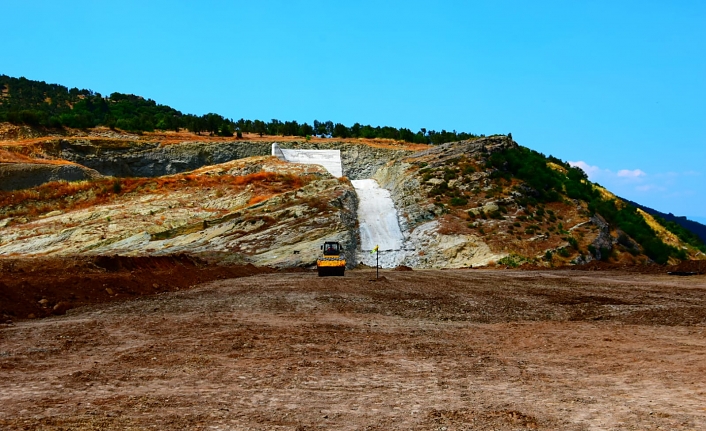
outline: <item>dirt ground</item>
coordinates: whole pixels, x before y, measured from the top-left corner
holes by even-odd
[[[112,269],[94,269],[114,294],[101,298],[83,294],[78,284],[74,290],[75,302],[62,314],[33,319],[19,316],[0,326],[0,430],[60,430],[312,430],[323,429],[370,430],[706,430],[706,275],[679,277],[622,271],[514,270],[383,271],[377,281],[374,270],[349,270],[344,277],[318,278],[314,272],[248,274],[244,269],[228,277],[198,284],[181,280],[191,271],[205,271],[187,263],[159,281],[159,294],[131,296],[115,273],[128,272],[133,278],[148,277],[149,272],[124,263]],[[47,294],[52,278],[45,283],[44,309],[64,300]]]
[[[272,272],[272,269],[250,265],[224,266],[210,264],[202,259],[183,255],[135,257],[113,256],[96,256],[13,258],[0,259],[0,323],[10,322],[14,320],[40,318],[52,315],[63,315],[67,310],[88,304],[123,300],[141,296],[189,288],[201,283],[218,279],[232,278]]]

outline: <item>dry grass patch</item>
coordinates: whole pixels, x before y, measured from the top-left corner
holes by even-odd
[[[250,205],[262,201],[275,195],[303,187],[314,179],[312,175],[300,176],[270,172],[259,172],[243,176],[182,174],[157,178],[124,178],[120,179],[104,178],[96,180],[69,183],[61,181],[49,183],[30,189],[8,192],[0,192],[0,218],[13,217],[35,218],[43,214],[56,210],[76,210],[113,202],[124,196],[132,196],[140,194],[164,194],[176,191],[200,191],[210,188],[224,193],[228,191],[241,192],[247,187],[251,188],[254,196],[251,200]]]

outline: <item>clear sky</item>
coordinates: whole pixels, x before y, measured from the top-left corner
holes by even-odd
[[[230,118],[296,120],[300,122],[326,121],[441,130],[453,130],[487,134],[511,132],[519,144],[581,165],[593,179],[619,195],[654,208],[706,222],[706,4],[703,0],[579,1],[234,1],[58,1],[4,0],[0,3],[2,44],[0,73],[92,90],[106,95],[116,91],[140,95],[191,114],[215,112]]]

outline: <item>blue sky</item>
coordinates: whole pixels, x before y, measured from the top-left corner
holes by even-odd
[[[579,164],[595,180],[617,194],[660,210],[706,222],[706,3],[702,1],[485,1],[364,1],[354,2],[292,1],[139,1],[57,1],[4,0],[0,6],[3,16],[0,73],[95,90],[106,95],[114,91],[142,95],[190,114],[215,112],[234,119],[329,120],[350,125],[356,123],[489,134],[510,132],[521,145]]]

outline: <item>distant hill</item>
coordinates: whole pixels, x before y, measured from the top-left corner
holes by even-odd
[[[322,136],[340,138],[390,139],[414,143],[435,145],[485,136],[469,133],[443,130],[437,131],[422,128],[416,133],[407,128],[373,126],[356,123],[349,127],[339,123],[314,120],[313,124],[273,119],[268,121],[239,119],[235,121],[212,112],[201,116],[183,113],[166,105],[161,105],[152,100],[130,94],[113,93],[106,97],[87,89],[69,88],[61,85],[8,76],[0,74],[0,122],[7,121],[17,125],[22,124],[34,127],[87,129],[102,126],[134,132],[144,132],[186,129],[197,134],[205,132],[211,135],[240,137],[242,133],[256,133],[261,135],[305,136]]]
[[[706,242],[706,225],[700,223],[686,218],[685,216],[676,216],[671,213],[664,213],[653,209],[632,201],[622,198],[625,201],[636,207],[641,209],[651,215],[660,217],[667,222],[674,222],[698,236],[702,241]]]

